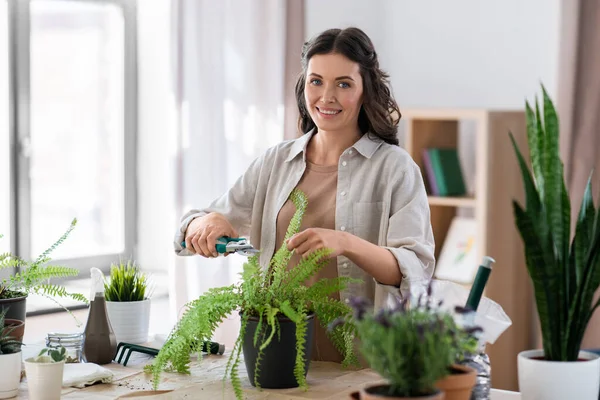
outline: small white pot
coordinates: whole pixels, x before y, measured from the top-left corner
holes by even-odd
[[[0,399],[12,398],[17,396],[20,384],[22,351],[20,352],[9,354],[4,354],[0,355],[0,374]]]
[[[64,366],[65,361],[57,362],[49,362],[52,358],[45,356],[39,358],[39,362],[33,362],[34,358],[29,358],[24,361],[27,379],[28,391],[30,400],[59,400],[61,396]]]
[[[562,362],[541,360],[532,358],[545,356],[543,350],[530,350],[518,353],[518,372],[519,388],[523,400],[563,400],[567,399],[588,400],[597,400],[600,392],[600,356],[593,353],[581,351],[578,358],[587,361]]]
[[[137,344],[148,342],[148,336],[151,299],[133,302],[119,302],[107,301],[106,303],[109,320],[115,334],[117,343],[122,342]]]

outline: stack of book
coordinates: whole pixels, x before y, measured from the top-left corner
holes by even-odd
[[[426,182],[430,195],[437,196],[466,196],[466,190],[457,150],[456,148],[428,148],[423,150],[423,164]]]

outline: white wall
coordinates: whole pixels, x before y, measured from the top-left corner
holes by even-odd
[[[306,32],[309,37],[329,28],[355,26],[364,30],[374,42],[382,67],[390,73],[395,96],[401,107],[452,107],[523,108],[525,98],[531,98],[540,91],[540,82],[546,86],[551,96],[556,94],[559,41],[560,0],[514,0],[492,1],[470,0],[326,0],[306,0]]]

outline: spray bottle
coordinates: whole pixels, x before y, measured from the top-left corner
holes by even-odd
[[[97,268],[90,269],[92,283],[90,301],[89,313],[84,334],[84,355],[87,362],[93,363],[101,365],[111,363],[116,351],[116,338],[107,315],[106,304],[104,292],[104,282],[102,272]]]

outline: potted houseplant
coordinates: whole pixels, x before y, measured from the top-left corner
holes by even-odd
[[[479,328],[462,328],[457,325],[452,315],[432,305],[430,296],[421,296],[411,306],[408,296],[391,308],[374,311],[369,302],[361,298],[351,298],[351,304],[354,310],[351,320],[356,329],[362,353],[371,367],[388,382],[365,387],[358,393],[352,394],[353,398],[362,400],[399,399],[442,400],[445,394],[438,386],[454,370],[463,369],[456,364],[457,356],[464,347],[467,338],[471,337]],[[336,327],[337,321],[332,324],[331,328]],[[474,382],[469,385],[472,389]],[[462,312],[460,308],[456,310]]]
[[[148,290],[148,281],[147,277],[134,262],[130,261],[125,262],[121,261],[118,265],[111,264],[110,279],[104,283],[107,312],[110,322],[115,334],[117,343],[122,342],[137,344],[147,342],[148,336],[151,303]]]
[[[527,134],[530,160],[532,168],[531,172],[512,135],[510,135],[519,163],[526,196],[524,209],[518,202],[513,201],[514,216],[524,247],[527,269],[533,284],[536,305],[542,333],[543,349],[521,352],[518,356],[519,387],[524,398],[542,398],[546,400],[571,398],[597,400],[600,386],[600,360],[597,355],[580,350],[582,338],[592,315],[600,303],[594,300],[594,295],[600,285],[600,212],[594,207],[590,179],[587,184],[575,226],[574,236],[571,240],[571,205],[564,179],[564,172],[559,151],[559,122],[554,106],[543,86],[543,108],[541,112],[536,99],[535,110],[526,102]]]
[[[22,356],[21,349],[21,342],[12,335],[14,328],[7,327],[0,330],[0,371],[3,371],[0,374],[0,399],[12,398],[17,396],[20,383],[21,371],[21,360]],[[0,310],[0,327],[5,327],[5,320],[6,310]]]
[[[42,349],[38,356],[29,358],[24,361],[27,379],[28,391],[30,400],[59,400],[61,396],[63,378],[64,366],[67,354],[65,347],[59,346],[54,348],[46,348]]]
[[[187,310],[167,339],[152,365],[147,366],[147,371],[152,372],[155,390],[158,385],[161,371],[170,366],[178,372],[189,373],[190,351],[199,353],[203,343],[209,340],[220,322],[232,312],[238,311],[242,319],[239,336],[232,350],[225,372],[225,378],[229,375],[237,398],[242,400],[243,396],[238,370],[242,353],[251,384],[263,388],[307,387],[306,376],[311,356],[315,315],[322,325],[326,326],[335,319],[351,312],[349,305],[330,297],[333,293],[343,290],[348,283],[356,281],[346,277],[320,280],[309,288],[303,283],[325,266],[328,261],[329,249],[320,250],[303,259],[291,270],[287,269],[291,254],[284,243],[298,231],[307,205],[306,195],[296,189],[289,196],[297,209],[291,220],[283,243],[273,257],[268,268],[262,269],[256,256],[250,257],[244,266],[240,283],[225,287],[211,289],[205,294],[187,305]],[[359,365],[353,348],[354,328],[351,324],[342,324],[328,334],[333,343],[344,356],[344,365]]]
[[[26,313],[26,297],[32,293],[51,298],[56,302],[55,297],[68,297],[87,304],[87,298],[80,294],[68,293],[63,286],[48,282],[53,278],[62,278],[79,275],[78,269],[48,264],[52,260],[49,256],[68,236],[75,227],[77,220],[73,219],[70,226],[64,234],[52,245],[33,261],[29,262],[10,253],[0,254],[0,269],[19,268],[19,272],[0,281],[0,310],[8,309],[7,318],[25,321]]]

